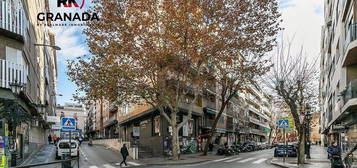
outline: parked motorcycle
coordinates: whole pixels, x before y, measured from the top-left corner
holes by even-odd
[[[222,146],[217,149],[217,153],[215,154],[220,155],[231,156],[235,154],[235,151],[233,149],[226,146],[227,147]]]
[[[332,155],[330,159],[331,159],[331,167],[334,168],[344,168],[344,167],[341,156],[339,155]]]

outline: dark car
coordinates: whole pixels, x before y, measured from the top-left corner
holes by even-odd
[[[295,146],[293,145],[277,145],[277,146],[274,151],[274,157],[281,157],[285,156],[285,154],[289,157],[297,157],[297,150]]]

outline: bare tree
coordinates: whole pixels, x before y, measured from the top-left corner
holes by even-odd
[[[317,104],[317,87],[319,72],[317,68],[316,61],[309,61],[307,56],[306,56],[302,47],[296,55],[292,54],[291,46],[292,46],[290,41],[287,46],[281,45],[277,50],[275,58],[276,58],[275,64],[273,70],[269,75],[267,79],[267,86],[273,90],[277,98],[286,104],[289,108],[291,114],[294,119],[299,138],[298,155],[298,164],[303,164],[305,161],[305,145],[306,133],[308,124],[308,120],[302,118],[309,112],[304,108],[308,106],[313,106]]]

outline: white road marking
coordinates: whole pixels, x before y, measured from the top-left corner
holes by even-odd
[[[133,162],[128,162],[126,163],[136,166],[142,165],[141,164]]]
[[[103,166],[106,168],[115,168],[115,167],[109,164],[104,164]]]
[[[240,159],[242,158],[235,158],[233,159],[223,161],[225,162],[232,162]]]
[[[242,163],[247,162],[256,158],[248,158],[240,161],[237,162]]]
[[[213,160],[213,162],[217,162],[230,159],[233,157],[226,157],[228,158],[216,159],[218,160]]]
[[[89,166],[89,168],[99,168],[96,166]]]
[[[82,155],[83,156],[85,161],[88,161],[88,158],[87,157],[82,150],[80,151]]]
[[[253,162],[253,164],[259,164],[265,161],[266,159],[267,161],[267,158],[264,158],[260,159],[256,161]]]

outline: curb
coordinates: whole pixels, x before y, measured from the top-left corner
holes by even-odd
[[[173,165],[184,165],[197,164],[206,162],[211,161],[213,160],[202,160],[200,161],[193,162],[183,163],[178,163],[180,162],[174,163],[176,162],[172,163],[161,163],[163,164],[158,163],[154,163],[144,164],[143,162],[143,165],[152,166],[158,166]]]
[[[292,168],[290,167],[289,166],[278,163],[271,161],[270,164],[281,167],[282,168]],[[294,167],[295,167],[295,166],[294,165]]]

